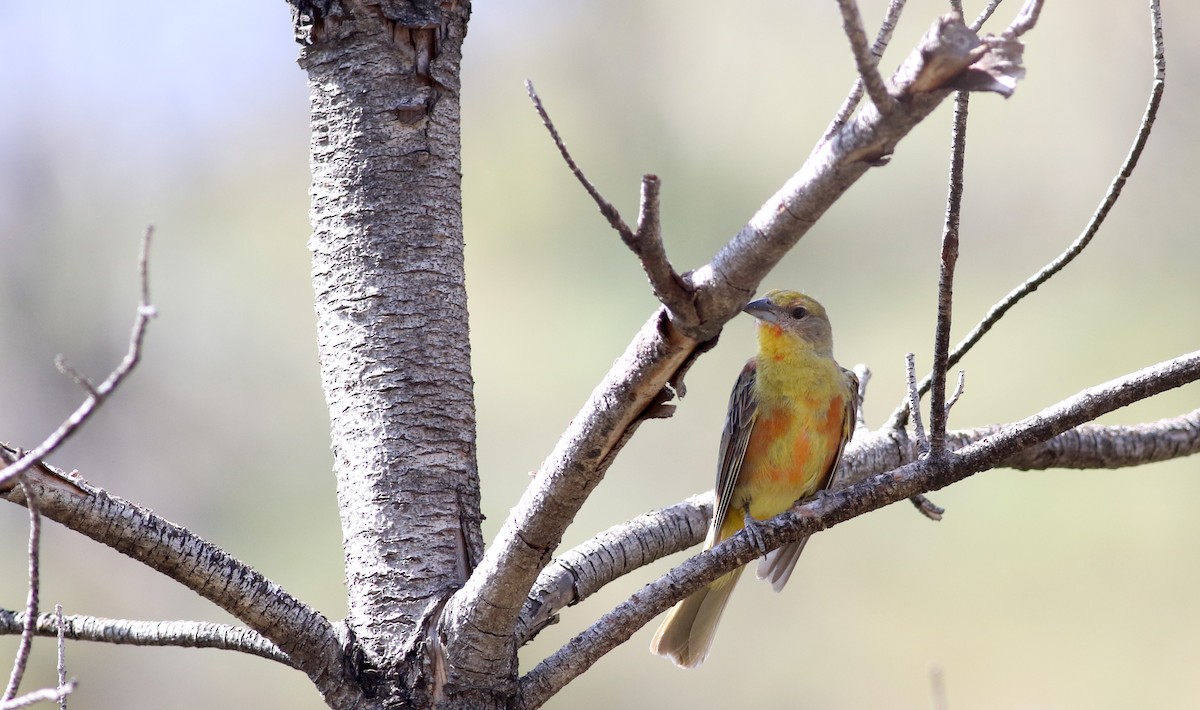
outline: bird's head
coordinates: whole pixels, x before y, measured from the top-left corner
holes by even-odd
[[[762,298],[749,302],[742,310],[760,320],[760,327],[770,327],[794,336],[803,341],[819,354],[832,355],[832,335],[830,323],[822,305],[811,297],[795,291],[783,290],[772,290]]]

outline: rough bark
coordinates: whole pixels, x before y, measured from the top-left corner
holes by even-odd
[[[312,254],[321,372],[329,411],[345,552],[349,610],[347,625],[357,643],[354,661],[368,695],[426,707],[434,674],[426,663],[426,622],[436,617],[445,598],[463,584],[482,551],[473,400],[463,259],[459,123],[459,65],[470,5],[465,2],[353,2],[297,3],[297,29],[312,96]]]

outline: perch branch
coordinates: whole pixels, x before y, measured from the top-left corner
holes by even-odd
[[[826,492],[767,522],[751,526],[709,550],[705,550],[634,594],[529,672],[520,681],[519,707],[527,710],[541,706],[552,695],[668,607],[718,577],[778,547],[921,492],[940,489],[982,471],[1002,465],[1004,461],[1063,432],[1126,405],[1200,379],[1200,350],[1088,389],[944,457],[920,459],[846,488]]]
[[[704,536],[711,516],[712,495],[708,493],[692,497],[674,506],[644,514],[630,521],[614,526],[556,558],[539,576],[523,608],[518,626],[517,643],[522,645],[530,640],[544,627],[556,621],[558,611],[583,600],[610,582],[649,563],[685,549]]]
[[[612,565],[613,559],[629,550],[655,549],[653,556],[640,553],[640,565],[703,542],[711,513],[711,492],[696,495],[676,505],[646,514],[653,517],[656,528],[637,523],[639,519],[615,526],[557,558],[541,575],[522,612],[521,643],[552,621],[561,609],[581,601],[612,580],[632,571],[632,564]],[[1200,453],[1200,409],[1176,417],[1134,426],[1080,425],[1006,459],[997,467],[1019,470],[1078,469],[1116,469],[1175,459]],[[846,449],[834,487],[840,489],[918,460],[918,443],[900,431],[883,429],[857,438]],[[949,448],[957,450],[1004,431],[1006,425],[999,425],[948,433]],[[579,581],[579,569],[591,574],[585,593]]]

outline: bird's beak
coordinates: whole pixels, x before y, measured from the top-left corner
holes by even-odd
[[[769,300],[765,298],[761,298],[745,304],[742,311],[760,319],[771,320],[770,316],[774,311],[774,304]]]

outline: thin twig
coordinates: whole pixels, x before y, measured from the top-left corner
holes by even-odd
[[[945,512],[945,508],[939,506],[934,503],[924,494],[918,494],[909,499],[916,509],[924,516],[932,521],[939,522],[943,519]]]
[[[89,381],[60,359],[60,368],[79,383],[88,391],[88,397],[58,428],[40,444],[13,463],[0,470],[0,490],[17,476],[47,457],[80,428],[138,364],[148,322],[157,314],[149,301],[148,254],[153,228],[147,228],[142,238],[139,256],[140,298],[126,356],[100,385],[91,388]]]
[[[1045,0],[1026,0],[1017,17],[1006,31],[1017,37],[1019,37],[1030,30],[1035,26]],[[1152,5],[1157,6],[1157,0],[1152,0]]]
[[[915,371],[915,355],[909,352],[906,356],[906,380],[909,397],[909,405],[911,409],[911,416],[914,426],[914,436],[919,457],[923,458],[929,455],[930,447],[930,441],[926,434],[920,411],[920,398],[917,393]],[[915,508],[928,518],[934,521],[942,520],[945,510],[934,503],[921,493],[909,499]]]
[[[632,242],[635,234],[624,221],[616,207],[607,201],[584,174],[571,155],[553,122],[550,118],[531,81],[527,80],[525,86],[537,112],[564,160],[573,174],[593,200],[603,215],[626,243]]]
[[[828,140],[843,126],[859,103],[863,94],[863,80],[857,77],[854,83],[832,121],[826,129],[818,146]],[[895,27],[904,8],[906,0],[890,0],[888,10],[881,25],[871,52],[877,60],[881,58],[893,34]]]
[[[917,443],[919,455],[924,456],[929,452],[929,445],[920,411],[920,398],[916,384],[915,367],[915,355],[911,353],[906,353],[906,379],[908,394],[908,403],[910,411],[910,416],[914,429],[914,437]]]
[[[975,19],[970,26],[972,30],[977,31],[982,28],[983,24],[991,17],[1003,0],[991,0],[988,4]]]
[[[947,401],[945,408],[948,415],[950,411],[957,402],[965,390],[965,371],[960,369],[958,375],[955,389]]]
[[[858,390],[857,394],[858,404],[856,408],[856,429],[867,427],[865,416],[865,402],[868,385],[872,377],[872,372],[867,365],[859,363],[854,366],[853,371],[858,380]]]
[[[690,324],[697,322],[698,318],[683,280],[669,262],[662,242],[659,203],[660,181],[657,176],[649,174],[643,176],[637,230],[633,230],[626,224],[616,207],[606,200],[586,176],[573,158],[544,106],[531,81],[526,80],[525,85],[534,107],[571,172],[593,200],[599,210],[629,249],[638,257],[656,295],[674,316]]]
[[[932,698],[933,710],[949,710],[949,706],[947,701],[944,669],[940,666],[934,666],[930,672],[931,692]]]
[[[859,74],[867,93],[881,115],[887,116],[894,110],[895,100],[890,94],[878,68],[878,58],[867,45],[867,37],[860,12],[855,0],[837,0],[843,19],[843,28],[850,43]]]
[[[642,180],[638,222],[632,243],[626,242],[641,263],[656,296],[674,317],[693,325],[699,320],[691,299],[691,294],[684,281],[669,261],[661,235],[660,202],[659,198],[661,182],[657,176],[647,173]]]
[[[55,621],[57,640],[57,662],[56,667],[58,679],[58,690],[67,686],[66,669],[66,660],[65,653],[66,645],[65,626],[61,604],[55,604]],[[67,710],[67,694],[62,694],[58,701],[61,710]]]
[[[35,623],[38,610],[40,583],[39,561],[40,557],[40,537],[41,519],[37,499],[32,487],[22,477],[18,480],[29,514],[28,567],[28,590],[26,606],[26,620],[22,627],[21,636],[8,683],[0,701],[9,701],[15,698],[26,668],[33,638],[35,634]]]
[[[930,457],[940,457],[946,453],[945,439],[948,409],[946,405],[946,378],[951,322],[954,273],[959,251],[959,234],[964,177],[965,152],[969,98],[969,93],[959,92],[956,98],[953,128],[952,151],[946,212],[942,235],[937,302],[937,314],[933,353],[930,413]]]
[[[1163,38],[1160,6],[1158,0],[1151,0],[1151,15],[1155,72],[1149,99],[1133,143],[1124,161],[1082,233],[1058,256],[992,306],[990,310],[949,354],[946,367],[953,367],[999,322],[1010,309],[1066,267],[1089,245],[1118,199],[1137,165],[1157,117],[1165,86],[1165,44]],[[887,426],[896,428],[903,427],[912,406],[906,401],[893,410]],[[931,377],[926,376],[917,388],[920,395],[930,390]]]
[[[0,710],[18,710],[42,702],[50,702],[59,701],[61,705],[63,699],[74,691],[76,687],[76,681],[72,680],[60,688],[48,688],[34,691],[8,701],[0,702]]]

